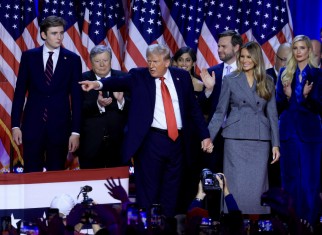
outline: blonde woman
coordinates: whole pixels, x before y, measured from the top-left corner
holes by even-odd
[[[266,214],[270,213],[269,208],[261,206],[260,199],[262,193],[268,190],[268,181],[267,166],[271,145],[273,154],[271,163],[275,163],[279,158],[279,146],[278,119],[275,98],[275,92],[273,79],[266,74],[263,57],[260,45],[255,42],[249,42],[242,46],[237,58],[237,70],[224,77],[218,105],[208,127],[212,140],[216,136],[221,126],[223,127],[222,134],[225,140],[224,147],[224,173],[230,185],[231,192],[235,197],[240,210],[245,214]]]
[[[320,185],[320,168],[322,140],[321,118],[320,116],[322,108],[322,75],[321,71],[314,62],[313,58],[311,41],[306,35],[298,35],[293,39],[292,46],[292,52],[288,60],[285,68],[281,70],[277,85],[277,105],[280,117],[281,158],[281,171],[282,187],[290,194],[294,201],[296,212],[299,217],[308,221],[313,225],[317,220],[320,207],[319,191]]]

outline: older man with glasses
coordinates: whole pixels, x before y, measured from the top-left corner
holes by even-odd
[[[280,45],[275,55],[274,62],[275,63],[273,67],[266,70],[267,74],[268,74],[274,78],[274,79],[275,85],[277,80],[277,79],[280,68],[285,67],[287,60],[287,58],[291,51],[291,47],[290,43],[284,43]]]

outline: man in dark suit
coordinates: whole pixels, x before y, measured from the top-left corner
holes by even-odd
[[[157,44],[153,44],[148,47],[146,53],[147,57],[148,67],[131,69],[128,75],[119,78],[115,77],[99,81],[85,81],[81,82],[83,90],[88,91],[92,89],[107,89],[111,91],[123,90],[125,89],[131,91],[131,104],[128,119],[128,126],[124,141],[123,156],[123,160],[127,161],[134,156],[136,188],[136,197],[138,204],[142,207],[149,209],[153,203],[160,203],[163,207],[165,216],[174,216],[179,186],[182,167],[183,157],[189,158],[190,132],[190,120],[193,120],[197,127],[203,150],[208,152],[212,151],[213,146],[209,138],[209,133],[201,111],[195,98],[191,79],[188,72],[180,69],[169,67],[170,63],[170,53],[167,47]]]
[[[227,30],[219,34],[218,45],[218,55],[222,63],[214,66],[207,69],[203,69],[200,75],[206,87],[205,91],[205,95],[208,99],[209,104],[208,117],[208,121],[210,121],[216,109],[218,102],[222,84],[222,80],[224,76],[237,69],[236,58],[239,51],[243,43],[242,37],[235,31],[231,30]]]
[[[47,170],[63,170],[68,151],[73,152],[78,148],[79,140],[81,109],[81,90],[78,84],[81,78],[81,61],[79,56],[61,46],[64,36],[64,31],[65,21],[61,17],[53,16],[49,16],[40,24],[40,33],[42,38],[45,42],[43,46],[23,52],[21,59],[15,92],[13,101],[11,117],[13,139],[17,145],[23,144],[24,172],[36,172],[43,171],[44,166]],[[25,97],[28,92],[28,97],[24,107]]]
[[[320,41],[313,39],[311,41],[312,45],[312,49],[314,60],[316,64],[319,67],[317,68],[322,68],[322,46]]]
[[[287,60],[288,56],[291,52],[291,47],[290,43],[284,43],[279,46],[274,58],[274,65],[273,67],[266,70],[266,73],[273,77],[274,81],[275,85],[276,84],[279,71],[280,71],[280,68],[285,67]]]
[[[110,92],[93,90],[89,92],[83,92],[83,100],[82,119],[80,143],[80,147],[78,152],[80,165],[81,169],[112,167],[122,166],[121,153],[121,147],[123,138],[124,128],[126,123],[127,113],[127,107],[129,104],[129,100],[125,101],[123,92]],[[125,75],[125,73],[111,68],[112,53],[109,47],[102,45],[98,45],[93,48],[90,53],[90,59],[93,70],[83,73],[83,80],[87,80],[94,81],[113,76]]]

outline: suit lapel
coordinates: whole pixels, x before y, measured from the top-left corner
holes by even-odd
[[[256,109],[256,100],[251,87],[249,85],[247,81],[246,75],[243,73],[242,72],[240,76],[237,80],[237,82],[243,92],[244,92],[245,96],[251,105]],[[256,86],[256,82],[254,79],[254,83],[253,86]]]
[[[156,95],[156,88],[155,79],[157,78],[152,77],[149,72],[147,68],[145,71],[147,74],[145,77],[144,75],[142,79],[147,79],[147,81],[145,83],[147,87],[147,95],[150,96],[150,99],[146,99],[151,101],[150,106],[150,107],[153,113],[154,112]]]
[[[178,74],[174,71],[170,69],[169,70],[171,74],[172,79],[175,86],[178,98],[180,110],[181,116],[182,116],[184,110],[183,109],[184,105],[183,102],[184,98],[183,100],[183,95],[182,84],[180,76],[177,76],[180,74]]]

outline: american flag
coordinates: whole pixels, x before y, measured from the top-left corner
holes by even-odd
[[[83,45],[81,41],[81,37],[79,29],[78,22],[77,13],[75,3],[78,1],[74,0],[44,0],[41,12],[40,13],[39,22],[40,22],[47,17],[51,15],[55,15],[64,18],[67,23],[65,28],[65,32],[63,41],[63,45],[65,48],[70,50],[81,56],[82,64],[82,70],[85,71],[89,69],[89,65],[84,58],[88,58],[88,54],[86,49]]]
[[[256,41],[260,43],[263,50],[266,67],[271,67],[274,60],[274,56],[280,44],[292,40],[292,23],[289,11],[287,0],[231,0],[221,1],[209,0],[209,8],[206,13],[206,18],[204,23],[199,41],[197,56],[197,67],[202,68],[207,68],[220,62],[217,52],[218,47],[217,46],[218,34],[226,30],[235,30],[241,34],[245,42],[250,41]]]
[[[1,0],[0,5],[1,14],[0,19],[0,160],[0,168],[8,169],[10,160],[10,145],[13,144],[14,162],[22,161],[20,149],[12,142],[10,118],[12,100],[22,51],[36,47],[43,44],[39,34],[38,22],[50,15],[57,15],[62,17],[68,22],[63,43],[64,47],[79,54],[82,59],[83,72],[90,68],[89,57],[89,51],[94,45],[101,44],[109,45],[113,51],[112,68],[127,70],[140,66],[146,66],[145,52],[148,45],[154,43],[167,44],[173,53],[182,46],[189,46],[197,50],[197,73],[200,68],[207,68],[221,62],[218,57],[217,50],[218,33],[230,29],[238,31],[242,35],[244,42],[255,40],[261,44],[265,56],[266,67],[272,66],[274,55],[281,43],[292,40],[292,22],[287,0],[131,0],[60,0],[39,0],[41,7],[38,20],[36,16],[35,0]],[[130,11],[122,10],[125,4]],[[129,15],[129,19],[124,21],[124,12],[126,17]],[[80,21],[82,31],[78,30]]]
[[[165,27],[164,32],[164,37],[170,49],[173,54],[182,46],[188,46],[192,48],[196,51],[199,43],[199,38],[203,24],[205,16],[205,11],[208,6],[208,1],[193,0],[181,1],[164,0],[160,0],[161,9]]]
[[[0,17],[0,98],[0,135],[1,139],[0,144],[0,170],[2,167],[2,171],[7,171],[9,168],[11,143],[13,147],[13,163],[15,164],[19,160],[23,162],[19,148],[12,142],[10,117],[13,97],[21,55],[22,51],[38,46],[37,37],[38,22],[36,17],[35,4],[32,0],[1,0],[0,7],[1,12]]]
[[[81,18],[83,19],[82,26],[82,42],[89,52],[95,45],[102,44],[109,46],[112,50],[112,68],[117,69],[121,69],[124,53],[125,24],[125,17],[123,5],[122,0],[103,0],[99,1],[87,0],[81,3],[82,7],[81,14]],[[89,63],[89,57],[87,62]]]
[[[125,69],[129,70],[134,67],[146,66],[145,54],[147,46],[153,43],[165,44],[164,39],[162,35],[163,31],[161,13],[158,0],[134,0],[132,4],[131,13],[131,17],[129,21],[129,31],[128,35],[124,61]]]

